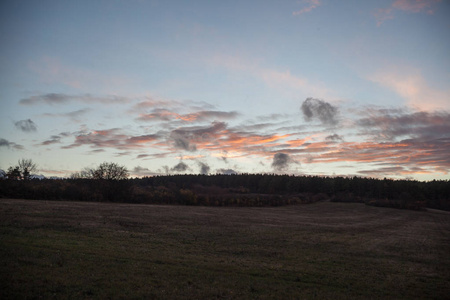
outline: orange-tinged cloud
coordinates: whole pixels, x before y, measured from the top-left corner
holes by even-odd
[[[406,100],[407,104],[415,109],[424,110],[448,109],[450,105],[450,90],[441,90],[430,87],[419,71],[411,68],[390,68],[390,69],[379,71],[369,77],[370,80],[390,89]]]

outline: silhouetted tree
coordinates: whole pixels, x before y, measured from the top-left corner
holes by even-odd
[[[9,167],[7,172],[6,175],[8,179],[13,180],[19,180],[21,178],[21,174],[18,166],[14,167]]]
[[[27,180],[29,179],[32,172],[36,172],[37,170],[37,165],[30,159],[22,159],[18,161],[18,168],[22,179]]]
[[[90,168],[86,168],[80,172],[74,173],[71,176],[72,179],[77,179],[81,178],[86,179],[95,179],[116,180],[120,180],[127,179],[129,175],[127,168],[116,163],[104,162],[97,167],[92,169]]]

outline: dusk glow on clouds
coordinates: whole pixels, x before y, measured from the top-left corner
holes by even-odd
[[[450,38],[450,2],[436,0],[344,1],[309,0],[297,1],[44,1],[3,1],[0,5],[1,62],[0,83],[0,168],[4,170],[22,158],[30,158],[38,164],[40,175],[63,176],[109,161],[125,165],[133,176],[151,176],[165,174],[199,174],[276,173],[280,174],[409,178],[420,180],[450,179]]]

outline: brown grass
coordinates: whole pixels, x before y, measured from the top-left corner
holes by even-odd
[[[312,204],[270,208],[228,208],[36,201],[0,199],[0,299],[54,298],[121,299],[125,298],[194,299],[237,298],[292,298],[344,299],[353,298],[432,298],[443,299],[450,295],[450,215],[439,211],[421,212],[381,208],[357,204],[321,202]]]

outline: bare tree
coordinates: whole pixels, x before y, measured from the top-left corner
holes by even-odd
[[[126,167],[118,165],[117,163],[111,163],[103,162],[94,172],[94,178],[99,179],[115,180],[119,180],[126,179],[129,175],[129,173]]]
[[[94,177],[94,173],[95,169],[87,168],[87,167],[85,168],[79,172],[72,173],[70,176],[71,179],[93,179]]]
[[[126,179],[130,175],[126,167],[118,165],[117,163],[111,163],[105,162],[94,168],[86,168],[79,172],[72,174],[71,178],[75,179],[80,178],[95,179],[118,180]]]
[[[22,178],[25,179],[29,179],[30,176],[32,172],[36,172],[37,170],[37,165],[30,159],[22,159],[18,161],[18,168]]]

